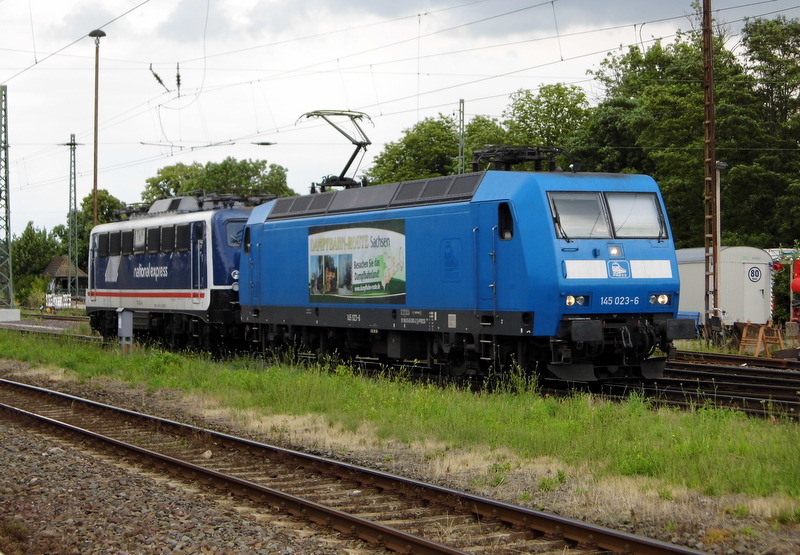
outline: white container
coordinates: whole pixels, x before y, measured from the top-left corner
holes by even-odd
[[[724,324],[731,325],[735,322],[751,322],[757,324],[765,324],[771,320],[772,312],[772,289],[771,256],[764,250],[751,247],[721,247],[721,260],[718,265],[718,299],[716,308],[721,309],[722,320]],[[706,291],[705,268],[705,248],[691,248],[676,250],[681,285],[680,292],[679,312],[699,313],[701,322],[705,320],[705,297]]]

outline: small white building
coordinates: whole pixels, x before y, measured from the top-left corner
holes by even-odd
[[[721,309],[723,323],[730,326],[735,322],[750,322],[764,325],[772,319],[772,259],[769,253],[761,249],[750,247],[735,246],[737,247],[720,247],[721,260],[718,264],[718,307],[712,307]],[[705,249],[701,248],[677,249],[677,258],[681,283],[679,308],[680,312],[700,314],[700,321],[704,320],[706,287],[705,270]]]

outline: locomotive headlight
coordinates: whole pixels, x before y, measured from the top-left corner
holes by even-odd
[[[608,248],[609,257],[612,258],[622,258],[623,256],[623,250],[621,246],[617,245],[610,245]]]
[[[666,305],[670,303],[670,296],[666,294],[661,294],[655,295],[655,294],[650,296],[650,304],[655,305],[655,304],[662,305]]]
[[[584,306],[588,304],[588,296],[580,295],[575,296],[571,295],[567,295],[565,298],[565,302],[566,306],[572,306],[576,305],[580,306]]]

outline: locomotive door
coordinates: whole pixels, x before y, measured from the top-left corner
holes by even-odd
[[[200,304],[205,280],[205,243],[204,222],[194,222],[191,228],[190,280],[191,298],[193,304]]]
[[[90,265],[86,292],[89,301],[93,302],[96,300],[97,288],[97,265],[98,265],[96,244],[97,240],[97,236],[93,234],[90,238],[89,267]]]
[[[497,239],[497,203],[482,203],[477,205],[477,222],[473,229],[475,250],[474,251],[474,262],[476,285],[476,308],[484,310],[494,310],[496,305],[497,285],[496,257]]]
[[[260,249],[261,245],[258,241],[254,241],[252,235],[252,227],[246,226],[244,230],[244,256],[240,257],[240,261],[247,260],[249,274],[247,286],[250,294],[251,304],[257,306],[260,304],[260,291],[258,287],[259,279],[259,265],[257,262],[260,256]]]

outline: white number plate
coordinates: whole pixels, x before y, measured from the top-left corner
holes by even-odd
[[[601,296],[601,305],[614,306],[619,306],[638,305],[640,301],[639,297],[623,296]]]

